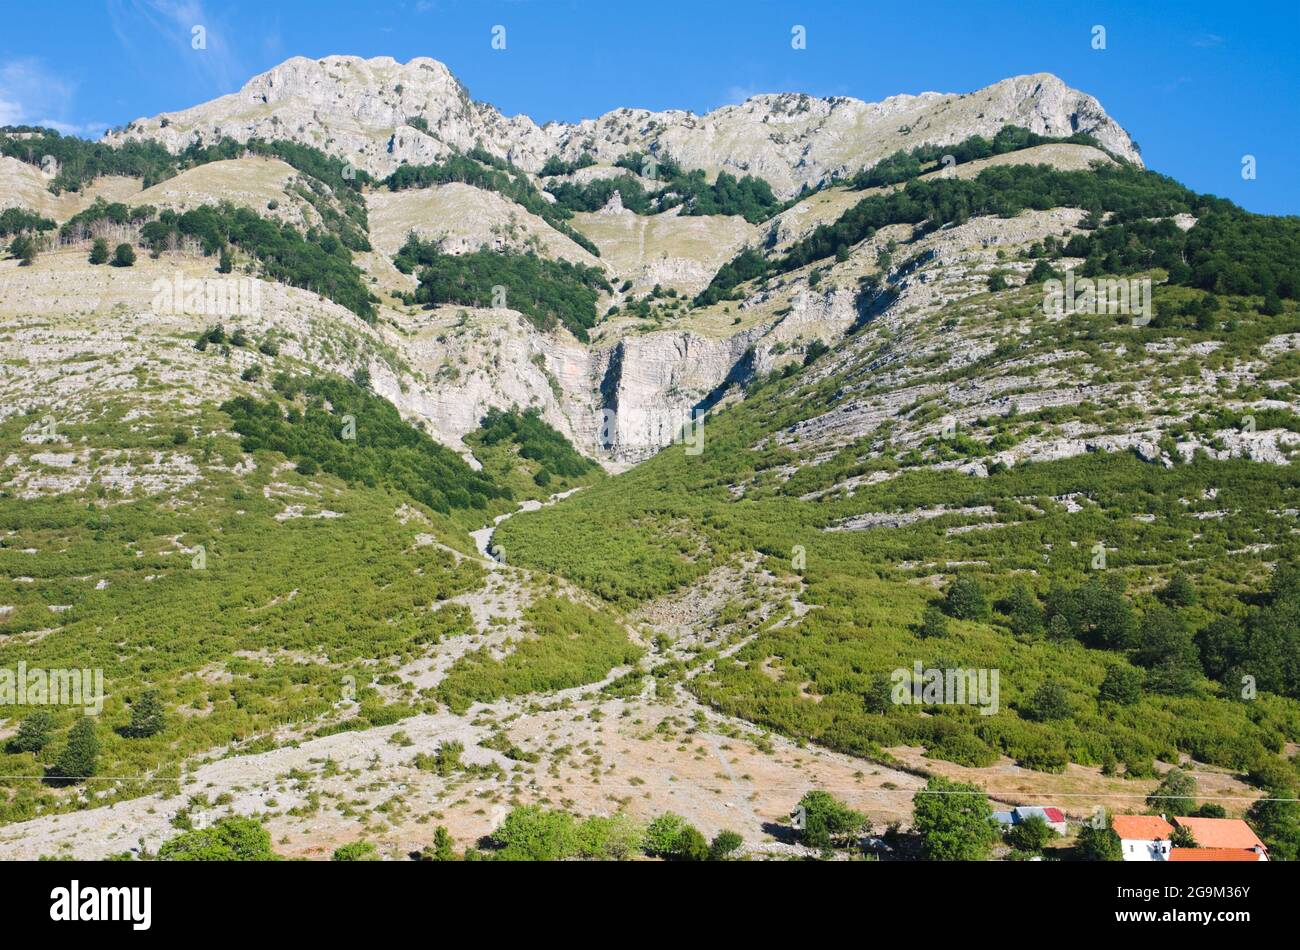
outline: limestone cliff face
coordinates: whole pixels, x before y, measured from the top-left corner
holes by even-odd
[[[153,139],[174,150],[230,136],[238,140],[287,138],[320,148],[378,176],[386,175],[403,163],[422,164],[481,143],[492,153],[534,172],[553,154],[572,159],[587,151],[606,164],[631,149],[668,154],[688,168],[760,175],[785,198],[838,174],[852,173],[896,150],[926,143],[949,144],[975,134],[991,135],[1008,122],[1045,135],[1091,132],[1110,150],[1137,163],[1141,160],[1128,134],[1105,113],[1098,101],[1046,73],[1014,77],[969,94],[926,93],[894,96],[874,104],[843,96],[824,99],[793,93],[762,95],[700,115],[678,110],[659,112],[626,108],[574,124],[552,123],[540,127],[526,115],[506,117],[489,104],[475,102],[444,64],[422,56],[402,65],[390,57],[331,56],[316,60],[297,56],[254,78],[238,92],[186,110],[137,121],[107,140]]]
[[[742,334],[726,339],[710,339],[687,332],[668,332],[624,339],[600,357],[604,370],[601,383],[602,409],[608,413],[604,420],[603,446],[618,460],[635,462],[651,456],[661,447],[680,438],[683,428],[692,424],[694,409],[730,378],[744,372],[743,360],[751,334]]]
[[[581,451],[617,467],[643,460],[680,437],[683,427],[755,376],[767,373],[800,354],[800,347],[814,340],[834,343],[858,320],[854,293],[845,288],[816,292],[792,288],[794,298],[788,312],[761,320],[731,335],[709,335],[684,328],[633,335],[588,347],[562,330],[542,333],[521,315],[509,310],[442,308],[388,339],[424,379],[412,386],[377,364],[372,369],[375,387],[408,415],[421,419],[436,438],[459,449],[490,407],[534,408]]]

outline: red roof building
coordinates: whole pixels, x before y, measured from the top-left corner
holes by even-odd
[[[1173,832],[1174,827],[1161,816],[1141,815],[1113,815],[1112,820],[1112,828],[1121,840],[1149,841],[1156,840],[1167,840]]]
[[[1167,860],[1178,862],[1255,862],[1268,860],[1263,852],[1252,849],[1220,848],[1173,848]]]
[[[1200,849],[1266,849],[1263,843],[1256,835],[1246,822],[1240,819],[1187,817],[1174,817],[1174,823],[1190,832]]]

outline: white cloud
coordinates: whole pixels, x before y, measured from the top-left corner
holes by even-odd
[[[92,122],[76,124],[48,118],[43,118],[31,124],[53,129],[63,135],[72,135],[89,138],[100,138],[109,127],[110,123],[102,122]]]
[[[21,123],[22,115],[22,110],[20,104],[4,99],[0,99],[0,126],[16,125]]]
[[[51,125],[64,122],[60,117],[68,115],[75,92],[75,85],[50,72],[39,59],[25,57],[0,62],[0,125],[32,124]]]

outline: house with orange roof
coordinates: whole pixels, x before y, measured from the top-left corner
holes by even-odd
[[[1178,862],[1255,862],[1268,860],[1265,852],[1252,849],[1215,848],[1195,848],[1182,847],[1172,849],[1167,860]]]
[[[1267,860],[1267,848],[1246,822],[1240,819],[1189,817],[1176,817],[1172,820],[1177,826],[1190,832],[1198,847],[1194,849],[1178,849],[1182,850],[1233,851],[1248,852],[1256,856],[1250,860]]]
[[[1130,862],[1163,861],[1168,860],[1172,847],[1169,840],[1175,828],[1161,816],[1141,815],[1114,815],[1111,820],[1112,827],[1120,839],[1123,861]]]

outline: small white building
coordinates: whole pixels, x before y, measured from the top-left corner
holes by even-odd
[[[1161,816],[1139,815],[1114,815],[1111,822],[1112,827],[1120,839],[1123,861],[1130,862],[1168,861],[1172,848],[1170,838],[1175,828]]]

